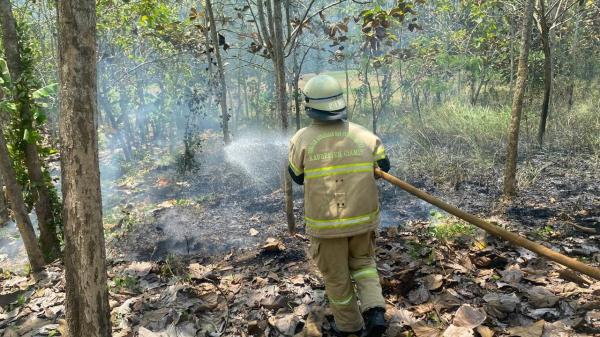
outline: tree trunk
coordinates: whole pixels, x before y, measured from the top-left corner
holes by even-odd
[[[543,146],[543,139],[545,134],[547,121],[550,110],[551,98],[553,83],[553,64],[552,57],[551,34],[546,19],[543,15],[540,19],[541,21],[541,37],[544,55],[544,93],[542,109],[538,128],[537,139],[539,146]]]
[[[345,55],[344,60],[345,83],[346,87],[346,103],[347,119],[350,120],[351,116],[350,111],[348,111],[349,107],[350,87],[349,73],[348,64],[348,59],[349,55]]]
[[[121,85],[119,92],[119,107],[121,115],[119,119],[122,120],[124,129],[126,136],[123,138],[127,140],[127,146],[133,159],[135,156],[134,148],[140,151],[141,147],[139,143],[137,143],[136,139],[131,123],[128,113],[128,100],[125,86]]]
[[[40,242],[42,251],[47,261],[51,261],[59,256],[60,250],[50,195],[49,185],[44,176],[38,152],[37,141],[24,140],[25,164],[35,197],[35,210],[40,231]],[[18,33],[16,27],[16,23],[9,0],[0,0],[0,24],[2,25],[4,50],[12,80],[15,85],[20,82],[24,91],[30,91],[25,78],[21,78],[23,71]],[[28,94],[21,97],[15,97],[15,102],[19,101],[20,124],[24,130],[33,130],[34,126],[30,100]]]
[[[116,135],[115,138],[117,139],[121,146],[125,160],[129,162],[132,158],[131,153],[131,149],[130,145],[127,141],[127,139],[124,135],[119,128],[117,120],[116,120],[112,111],[112,106],[108,98],[108,88],[107,81],[103,81],[103,89],[100,98],[105,110],[105,118],[109,125],[114,131]]]
[[[289,114],[287,102],[286,81],[284,57],[283,38],[282,0],[273,0],[272,14],[272,20],[270,20],[273,34],[273,56],[274,68],[276,76],[276,91],[277,109],[281,123],[282,131],[287,132],[289,125],[288,116]],[[289,233],[295,233],[295,220],[293,210],[293,194],[291,178],[287,172],[287,163],[283,170],[283,185],[285,196],[285,210],[288,226]],[[267,12],[272,6],[267,5]]]
[[[570,112],[572,109],[574,101],[574,95],[575,81],[577,77],[577,71],[578,52],[579,40],[580,22],[580,18],[575,18],[573,38],[570,54],[569,69],[570,67],[570,82],[567,89],[568,105],[568,111]],[[585,2],[580,0],[579,7],[580,12],[585,9]]]
[[[225,80],[224,69],[220,53],[219,39],[213,12],[211,0],[206,0],[206,13],[209,19],[210,25],[210,30],[211,38],[217,64],[219,87],[219,100],[221,108],[222,126],[225,144],[229,144],[231,141],[229,131],[229,115],[227,105],[227,89]]]
[[[92,0],[64,0],[58,2],[60,101],[59,99],[60,122],[59,128],[61,149],[62,189],[64,209],[65,252],[64,256],[65,274],[67,337],[106,337],[111,336],[110,310],[109,310],[104,236],[102,218],[98,149],[97,126],[96,22],[96,2]]]
[[[365,66],[364,77],[364,83],[366,83],[368,90],[371,107],[372,123],[372,132],[377,135],[377,128],[376,113],[375,100],[372,88],[369,79],[368,74],[371,58],[370,54],[368,58],[367,57],[367,62]]]
[[[287,103],[284,56],[283,43],[283,35],[282,26],[283,28],[281,5],[281,0],[274,0],[273,18],[274,28],[274,50],[275,58],[274,56],[276,79],[277,105],[282,127],[283,130],[287,130],[289,125]]]
[[[6,202],[4,188],[4,181],[2,176],[0,173],[0,227],[9,220],[8,208]]]
[[[480,94],[483,87],[486,86],[490,79],[491,78],[486,79],[485,76],[485,74],[483,74],[481,80],[476,89],[474,97],[472,99],[472,105],[476,105],[479,99]]]
[[[38,245],[33,226],[27,213],[22,194],[22,189],[19,185],[16,179],[16,175],[11,162],[4,137],[4,131],[0,124],[0,171],[6,187],[7,196],[11,204],[11,208],[15,217],[16,222],[26,250],[32,271],[37,272],[41,270],[44,265],[44,258]]]
[[[515,57],[514,46],[515,32],[514,21],[512,17],[510,17],[509,20],[510,30],[510,34],[511,38],[509,44],[510,42],[510,65],[509,94],[512,96],[514,93],[514,69]]]
[[[294,102],[295,118],[296,130],[299,130],[301,127],[300,108],[301,110],[300,97],[299,80],[301,69],[298,63],[297,56],[297,50],[295,49],[293,53],[293,73],[294,75],[292,83],[293,96]]]
[[[143,151],[149,148],[151,146],[147,140],[147,122],[148,118],[146,108],[145,92],[145,88],[143,83],[143,79],[139,78],[138,79],[137,83],[134,85],[136,89],[136,93],[138,97],[140,112],[136,114],[135,119],[135,127],[139,133],[139,140],[140,138],[139,146],[139,150]]]
[[[522,37],[516,83],[516,87],[514,92],[509,130],[507,150],[507,156],[504,175],[504,182],[503,191],[505,196],[511,196],[515,194],[516,190],[516,171],[518,152],[518,146],[520,123],[522,111],[523,101],[528,72],[528,58],[531,39],[531,33],[533,21],[533,9],[535,0],[528,0],[522,31]]]

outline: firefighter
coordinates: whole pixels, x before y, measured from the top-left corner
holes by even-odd
[[[384,318],[385,304],[375,260],[375,232],[380,221],[378,193],[374,172],[376,166],[387,172],[391,167],[381,140],[371,132],[360,126],[346,120],[346,104],[340,83],[329,75],[319,75],[310,79],[304,87],[305,111],[313,121],[311,125],[298,131],[291,139],[289,153],[289,172],[293,180],[304,187],[305,221],[307,233],[310,237],[310,255],[317,265],[324,278],[327,296],[335,319],[335,329],[340,336],[357,336],[380,337],[386,330]]]

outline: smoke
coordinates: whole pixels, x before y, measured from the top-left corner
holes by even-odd
[[[0,225],[0,270],[7,270],[15,272],[23,271],[28,264],[28,258],[17,224],[13,221],[9,221],[3,225]],[[36,234],[39,234],[37,218],[34,211],[29,216],[32,222]]]
[[[287,158],[289,137],[270,131],[254,131],[242,135],[237,138],[229,145],[224,148],[225,158],[227,162],[242,169],[245,174],[251,179],[254,184],[270,188],[281,181],[282,168]]]

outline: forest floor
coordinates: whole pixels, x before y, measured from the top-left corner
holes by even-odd
[[[254,173],[216,146],[206,146],[201,156],[199,171],[184,178],[178,176],[159,153],[104,190],[111,315],[115,336],[169,337],[200,336],[331,336],[331,318],[320,274],[307,257],[308,239],[304,234],[287,235],[277,169],[254,166]],[[432,336],[600,336],[600,283],[540,258],[530,252],[497,240],[380,181],[383,222],[377,239],[378,265],[387,302],[388,337],[409,336],[427,337]],[[415,185],[457,206],[559,251],[596,266],[600,265],[600,234],[583,233],[573,225],[597,229],[600,217],[600,167],[588,156],[539,152],[530,159],[538,170],[535,181],[510,202],[500,202],[501,167],[479,179],[465,181],[451,188],[438,185],[427,174],[405,178]],[[26,275],[5,271],[0,277],[0,336],[59,336],[64,328],[64,282],[61,265],[55,262],[39,275]],[[273,150],[268,147],[243,150],[263,165],[271,166],[273,161],[268,158]],[[295,209],[297,220],[302,216],[301,192],[297,191]]]

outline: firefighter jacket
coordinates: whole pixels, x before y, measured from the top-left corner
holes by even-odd
[[[314,121],[312,125],[297,132],[290,141],[289,162],[290,168],[296,176],[304,175],[304,193],[305,221],[307,234],[319,238],[331,238],[348,237],[364,233],[376,228],[380,222],[378,195],[378,190],[374,175],[374,168],[376,161],[386,158],[385,150],[380,139],[375,135],[361,126],[344,120],[330,122]]]

